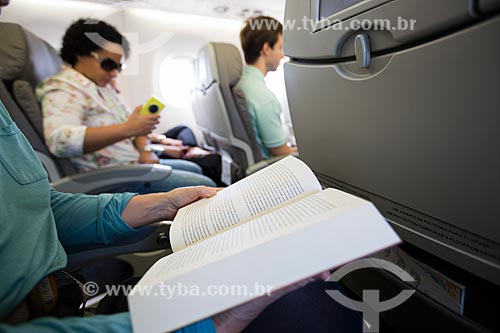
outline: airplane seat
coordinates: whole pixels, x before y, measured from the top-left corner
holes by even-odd
[[[33,91],[37,78],[43,79],[43,72],[48,77],[58,71],[61,61],[60,59],[56,67],[53,59],[58,59],[57,53],[54,57],[43,56],[49,51],[50,47],[41,48],[39,43],[44,43],[41,39],[37,41],[31,33],[26,33],[18,24],[6,23],[1,22],[0,27],[0,40],[2,44],[0,62],[0,78],[2,82],[1,92],[3,101],[12,117],[28,139],[39,156],[50,156],[50,153],[46,147],[43,140],[42,115],[35,97]],[[51,180],[57,180],[57,172],[69,175],[77,173],[69,161],[64,158],[54,162],[51,168],[47,171]],[[30,70],[34,67],[29,60],[30,56],[41,64],[43,60],[47,60],[47,66],[39,66],[44,72]],[[36,48],[28,48],[28,38],[34,45],[38,44],[38,50],[42,50],[40,58],[31,56],[30,51]],[[8,101],[13,97],[13,101]]]
[[[231,163],[231,182],[236,181],[266,166],[283,157],[276,157],[264,160],[259,149],[252,123],[243,92],[235,87],[242,74],[243,63],[241,55],[237,47],[231,44],[210,42],[200,51],[195,62],[195,77],[198,83],[198,87],[193,93],[193,106],[195,117],[205,136],[209,136],[216,144],[216,148],[223,157],[223,163]]]
[[[0,22],[0,98],[12,118],[31,144],[46,170],[53,187],[62,192],[79,193],[99,193],[121,188],[126,184],[138,182],[152,182],[164,179],[171,174],[171,168],[163,165],[144,165],[117,167],[77,174],[69,160],[54,157],[49,151],[43,139],[42,114],[33,89],[40,81],[52,75],[58,71],[62,62],[53,48],[45,42],[16,24]],[[94,245],[84,248],[70,248],[66,249],[69,255],[68,267],[78,267],[91,262],[125,253],[153,251],[169,248],[168,235],[169,227],[168,223],[158,223],[144,228],[132,238],[119,243],[112,247],[105,247]]]

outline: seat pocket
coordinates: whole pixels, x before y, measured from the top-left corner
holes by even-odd
[[[0,129],[0,162],[10,175],[19,183],[23,185],[33,183],[49,177],[32,148],[30,144],[21,132],[15,123],[12,123]]]

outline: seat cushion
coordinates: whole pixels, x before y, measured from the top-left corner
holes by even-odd
[[[239,87],[240,86],[235,85],[232,89],[232,95],[236,104],[236,108],[240,117],[242,124],[247,135],[247,142],[249,142],[253,153],[255,163],[261,161],[263,158],[258,145],[253,125],[248,109],[244,93]]]

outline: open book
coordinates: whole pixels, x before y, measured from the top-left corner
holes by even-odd
[[[367,201],[335,189],[322,190],[318,181],[306,164],[291,155],[220,191],[216,196],[196,202],[181,209],[174,220],[170,232],[170,238],[174,253],[161,259],[152,266],[128,296],[134,332],[166,332],[178,329],[253,299],[267,292],[279,289],[345,263],[399,243],[400,239],[372,204]]]

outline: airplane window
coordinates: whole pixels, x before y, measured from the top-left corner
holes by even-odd
[[[295,144],[295,139],[293,131],[292,123],[286,94],[286,90],[284,78],[284,69],[283,67],[284,63],[288,62],[290,58],[286,57],[280,61],[280,64],[276,70],[268,72],[265,78],[266,84],[269,88],[276,96],[281,105],[283,111],[282,116],[282,120],[284,127],[286,133],[289,141]]]
[[[280,64],[276,70],[268,72],[265,78],[266,84],[269,88],[278,98],[281,103],[285,95],[286,90],[285,86],[284,75],[284,66],[283,68],[284,63],[289,61],[289,57],[284,57],[280,62]]]
[[[191,105],[191,98],[190,93],[194,83],[192,59],[167,57],[163,61],[160,67],[159,76],[159,80],[162,98],[171,106],[181,108],[189,108]]]

